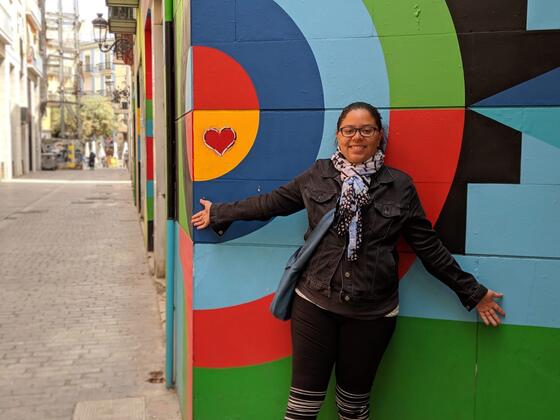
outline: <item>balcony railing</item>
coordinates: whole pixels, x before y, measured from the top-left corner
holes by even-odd
[[[138,8],[139,4],[139,0],[106,0],[106,6],[111,7],[129,7]]]
[[[42,58],[33,47],[30,47],[28,51],[27,60],[27,66],[28,70],[34,73],[39,78],[43,77],[43,60]]]
[[[40,31],[42,28],[42,17],[40,9],[36,2],[33,0],[26,0],[26,16],[31,23],[35,26],[36,30]]]
[[[109,7],[109,32],[116,33],[129,33],[133,34],[136,32],[136,28],[135,9],[128,7]]]
[[[90,63],[85,63],[83,66],[84,72],[88,72],[89,73],[93,72],[93,68],[94,66]]]
[[[12,37],[14,32],[13,25],[12,21],[8,12],[4,5],[0,2],[0,40],[7,44],[11,44],[13,41]]]
[[[97,65],[96,66],[98,71],[111,70],[112,70],[112,63],[110,62],[106,62],[104,63],[97,63]]]

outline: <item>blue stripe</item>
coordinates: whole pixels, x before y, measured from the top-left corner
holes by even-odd
[[[527,30],[559,29],[560,29],[560,2],[557,0],[528,0],[527,7]]]
[[[493,108],[473,107],[472,109],[481,114],[517,130],[531,135],[556,147],[560,147],[560,137],[558,134],[560,131],[560,107],[544,107],[524,108],[520,107],[500,108]]]
[[[258,299],[275,291],[286,262],[298,246],[288,246],[284,247],[259,245],[250,245],[238,246],[226,244],[197,244],[195,246],[194,258],[195,278],[193,303],[195,309],[211,309],[238,305]]]
[[[390,103],[389,90],[389,82],[385,60],[381,44],[371,18],[363,2],[330,2],[327,8],[317,1],[275,0],[293,20],[303,35],[307,39],[315,57],[322,81],[325,109],[342,108],[357,99],[374,104],[379,107],[388,107]],[[348,66],[347,63],[354,62],[359,56],[360,66]],[[328,132],[332,139],[335,126],[330,126]],[[320,7],[321,13],[316,13]],[[377,83],[370,83],[373,79]]]
[[[558,281],[560,272],[560,260],[462,256],[455,256],[464,270],[470,272],[486,286],[505,295],[500,303],[506,312],[506,316],[503,320],[504,324],[560,328],[560,281]],[[400,284],[400,314],[404,316],[474,322],[476,318],[476,311],[467,312],[452,291],[425,271],[421,263],[417,260]]]
[[[510,185],[488,184],[469,184],[467,200],[467,216],[466,249],[468,254],[478,254],[507,256],[560,258],[560,185]]]
[[[153,180],[147,180],[146,187],[146,194],[148,198],[153,198],[154,196],[154,189]]]
[[[166,339],[166,360],[165,364],[166,370],[166,384],[167,388],[173,387],[174,383],[173,369],[174,367],[174,322],[175,318],[174,307],[174,296],[175,280],[174,273],[176,245],[175,234],[176,229],[174,220],[168,219],[166,225],[166,319],[165,323]]]
[[[521,179],[521,184],[560,184],[560,148],[555,147],[548,144],[527,134],[523,134],[522,139],[522,148]]]

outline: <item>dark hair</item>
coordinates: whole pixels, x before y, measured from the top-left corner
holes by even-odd
[[[354,110],[363,109],[367,110],[375,120],[377,124],[380,129],[382,128],[381,120],[382,120],[381,116],[377,108],[370,104],[365,102],[355,102],[348,105],[342,110],[337,122],[337,131],[339,130],[342,122],[349,112]]]

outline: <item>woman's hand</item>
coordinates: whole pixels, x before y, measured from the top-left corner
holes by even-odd
[[[199,202],[205,208],[193,215],[191,221],[193,225],[199,230],[204,229],[209,226],[210,222],[210,209],[212,205],[212,202],[204,199],[200,199]]]
[[[505,316],[505,312],[503,310],[494,300],[496,298],[500,298],[504,295],[489,289],[487,293],[484,297],[478,304],[476,308],[481,318],[486,325],[490,325],[497,327],[501,322],[501,318],[497,315]]]

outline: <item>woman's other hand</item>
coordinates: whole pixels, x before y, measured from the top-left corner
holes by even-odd
[[[497,327],[501,322],[499,315],[505,316],[505,313],[498,303],[496,303],[494,299],[498,299],[503,297],[503,294],[494,291],[489,289],[487,293],[484,297],[478,304],[476,308],[481,318],[486,325],[491,325]]]
[[[199,201],[204,208],[200,211],[193,215],[191,222],[198,230],[203,229],[209,226],[210,222],[210,209],[212,205],[212,201],[201,199]]]

